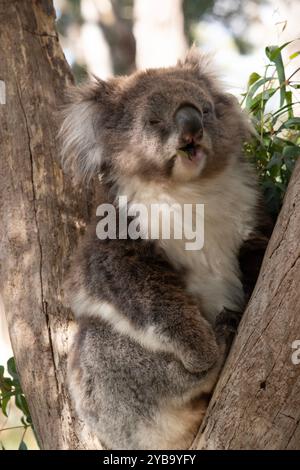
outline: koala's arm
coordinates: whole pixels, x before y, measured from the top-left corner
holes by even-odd
[[[239,263],[242,276],[242,280],[246,301],[249,300],[256,284],[265,253],[274,227],[274,222],[268,213],[263,201],[261,199],[257,208],[257,225],[253,231],[244,242],[240,248],[239,255]]]
[[[169,264],[163,257],[155,252],[154,244],[139,240],[110,240],[100,241],[93,236],[82,250],[80,256],[74,264],[73,273],[69,287],[72,308],[76,315],[76,301],[81,302],[80,316],[89,315],[91,309],[93,317],[98,314],[101,318],[101,308],[97,309],[103,302],[113,305],[120,317],[106,315],[105,320],[113,323],[125,324],[124,333],[140,335],[141,343],[148,338],[155,343],[157,341],[160,349],[173,354],[181,361],[186,369],[194,373],[206,371],[213,367],[219,358],[220,352],[215,333],[212,327],[201,314],[199,307],[185,291],[182,278]],[[82,291],[85,297],[82,303]],[[81,311],[84,304],[85,311]]]

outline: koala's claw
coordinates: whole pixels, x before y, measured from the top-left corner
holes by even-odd
[[[214,333],[207,331],[206,334],[197,335],[195,331],[192,337],[186,337],[186,344],[177,344],[176,350],[178,355],[186,370],[195,374],[204,374],[214,366],[218,361],[220,353],[218,344]]]
[[[233,339],[234,336],[237,331],[238,327],[240,321],[242,316],[242,312],[233,311],[228,309],[224,308],[221,313],[217,316],[215,324],[215,331],[217,338],[229,339]]]

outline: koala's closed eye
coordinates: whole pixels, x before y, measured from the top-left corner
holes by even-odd
[[[150,118],[148,121],[148,123],[152,126],[156,126],[164,124],[162,123],[164,122],[160,119],[153,117],[154,118]]]
[[[214,111],[213,105],[210,103],[205,103],[202,107],[202,112],[204,117],[211,117],[209,116],[213,115]]]
[[[100,190],[95,191],[107,219],[91,225],[76,255],[66,288],[79,330],[70,349],[68,372],[70,390],[78,416],[96,441],[104,441],[106,449],[188,449],[193,442],[203,418],[207,397],[212,391],[227,353],[227,345],[247,299],[243,290],[244,282],[247,296],[251,293],[256,275],[245,278],[244,262],[240,266],[239,251],[245,259],[248,250],[243,249],[248,236],[262,238],[256,229],[261,225],[257,184],[249,163],[243,156],[243,143],[250,132],[247,116],[243,114],[236,99],[224,91],[204,59],[193,48],[185,60],[174,67],[139,71],[129,77],[112,78],[105,82],[98,79],[71,90],[68,102],[62,113],[63,163],[71,166],[80,177],[88,179],[100,173]],[[202,238],[201,227],[205,232],[205,256],[198,244]],[[205,203],[204,214],[198,214],[198,203]]]

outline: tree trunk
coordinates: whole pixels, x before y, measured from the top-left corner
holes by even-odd
[[[2,157],[0,176],[1,203],[0,210],[1,255],[0,282],[14,353],[40,445],[45,449],[63,449],[94,448],[94,443],[74,416],[67,392],[66,379],[66,360],[69,342],[74,329],[70,314],[61,304],[62,280],[66,263],[89,216],[92,194],[74,187],[71,180],[63,176],[57,160],[56,124],[55,111],[61,102],[63,89],[72,79],[58,42],[54,26],[54,12],[51,0],[27,1],[0,0],[1,61],[0,66],[0,130]],[[300,293],[299,289],[300,273],[299,252],[300,224],[300,162],[298,162],[262,268],[256,288],[241,324],[239,332],[209,407],[208,412],[195,445],[199,449],[275,448],[300,449],[300,397],[299,366],[292,363],[292,343],[300,337]]]
[[[300,182],[300,161],[298,161],[288,188],[284,203],[265,256],[263,264],[256,287],[244,316],[238,333],[208,409],[197,439],[195,447],[199,449],[300,449],[300,364],[293,363],[292,357],[295,352],[295,341],[300,339]]]
[[[94,447],[88,437],[78,438],[82,427],[74,419],[66,387],[66,357],[73,326],[70,314],[62,305],[61,301],[64,264],[73,250],[88,213],[87,193],[74,188],[70,180],[63,176],[57,159],[56,124],[55,111],[62,101],[62,92],[65,86],[72,78],[59,44],[54,23],[55,14],[51,0],[32,1],[0,0],[0,80],[5,83],[5,97],[3,82],[1,88],[0,123],[1,158],[0,179],[1,201],[0,212],[1,256],[0,283],[13,349],[23,388],[26,395],[40,446],[45,449],[61,449]]]
[[[136,60],[137,68],[143,69],[153,67],[165,67],[169,65],[175,65],[178,59],[182,58],[186,52],[187,46],[184,30],[184,20],[182,8],[183,0],[153,0],[149,2],[148,0],[134,0],[134,16],[135,20],[134,29],[134,33],[136,40]]]

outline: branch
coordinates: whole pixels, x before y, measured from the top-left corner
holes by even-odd
[[[89,436],[81,437],[82,425],[76,421],[68,395],[66,380],[66,363],[68,348],[74,329],[70,313],[61,305],[62,281],[69,257],[80,235],[79,228],[88,219],[89,195],[84,191],[75,190],[71,180],[64,177],[59,167],[57,156],[59,152],[56,141],[57,126],[55,112],[61,103],[65,86],[73,80],[59,44],[54,24],[55,14],[51,0],[21,2],[9,0],[0,2],[1,59],[0,66],[0,77],[6,86],[6,104],[1,105],[0,123],[1,143],[0,191],[1,195],[0,218],[1,251],[0,284],[13,348],[22,386],[28,402],[35,430],[42,449],[61,449],[94,448]]]
[[[300,365],[292,363],[293,342],[300,339],[300,243],[300,161],[298,161],[290,182],[283,206],[268,247],[257,284],[240,326],[239,331],[211,401],[194,447],[200,449],[300,449]]]

